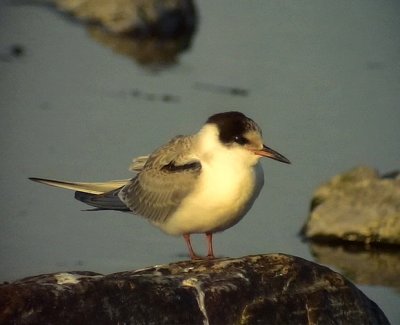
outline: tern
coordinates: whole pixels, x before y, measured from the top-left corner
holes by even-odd
[[[75,198],[99,210],[110,210],[129,211],[144,217],[167,234],[184,237],[191,259],[201,258],[194,252],[191,242],[191,234],[205,234],[207,241],[207,258],[215,258],[212,239],[214,233],[224,231],[239,222],[250,209],[264,184],[263,170],[259,163],[260,157],[266,157],[289,164],[289,160],[279,153],[264,144],[260,127],[251,119],[240,112],[232,111],[212,115],[196,134],[186,136],[178,135],[149,155],[139,157],[133,160],[130,169],[136,172],[135,177],[129,179],[95,183],[63,181],[39,178],[29,178],[34,181],[57,187],[74,190]]]

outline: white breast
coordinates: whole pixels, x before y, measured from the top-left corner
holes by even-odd
[[[250,208],[258,195],[263,185],[263,174],[261,166],[258,164],[249,165],[248,159],[242,157],[233,151],[220,151],[218,155],[213,155],[212,159],[203,163],[201,175],[198,180],[198,184],[193,192],[183,200],[181,205],[175,213],[165,223],[157,225],[164,231],[173,235],[179,235],[187,233],[194,233],[215,232],[224,230],[236,224],[246,213]]]

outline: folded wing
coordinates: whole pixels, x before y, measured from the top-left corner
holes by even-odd
[[[145,217],[154,222],[163,223],[174,213],[183,199],[193,190],[196,180],[200,174],[201,170],[201,165],[199,160],[191,152],[193,137],[178,136],[174,138],[168,143],[157,150],[147,158],[141,172],[119,191],[119,197],[132,211]]]

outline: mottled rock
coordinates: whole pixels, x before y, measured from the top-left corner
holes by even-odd
[[[105,276],[88,272],[73,272],[42,275],[28,278],[0,286],[0,324],[115,324],[119,323],[130,324],[388,324],[388,321],[377,305],[366,297],[363,293],[341,275],[327,268],[300,258],[279,254],[268,254],[233,259],[227,258],[214,260],[186,261],[134,271],[117,273]]]
[[[153,35],[167,37],[172,37],[194,31],[197,19],[194,5],[192,0],[90,0],[55,0],[56,6],[61,10],[67,12],[80,19],[86,21],[100,24],[108,30],[115,33],[132,33],[142,36],[148,36]]]
[[[326,184],[317,189],[313,197],[309,219],[303,229],[303,233],[307,238],[315,240],[337,240],[363,243],[369,245],[400,245],[400,179],[397,173],[382,177],[374,170],[367,167],[359,167],[334,177]]]

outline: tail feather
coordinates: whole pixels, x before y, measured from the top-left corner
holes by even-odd
[[[30,180],[40,183],[60,188],[68,189],[73,190],[78,192],[94,194],[103,194],[114,190],[120,188],[128,183],[130,179],[120,180],[115,180],[104,182],[97,182],[93,183],[85,182],[72,182],[55,180],[49,179],[37,178],[31,177]]]
[[[88,193],[77,191],[75,193],[75,199],[94,207],[100,210],[110,210],[127,211],[131,210],[119,199],[118,194],[121,188],[119,188],[112,191],[106,193],[100,194],[96,194]]]
[[[105,182],[87,183],[89,182],[72,182],[38,178],[28,178],[31,180],[40,183],[64,189],[74,190],[76,199],[96,208],[100,210],[109,210],[130,211],[128,207],[119,199],[118,194],[122,187],[128,183],[130,179],[120,180],[116,180]]]

